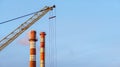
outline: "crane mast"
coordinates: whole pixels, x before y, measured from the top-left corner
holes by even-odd
[[[26,30],[31,26],[37,21],[41,18],[48,12],[51,10],[53,10],[54,7],[55,9],[55,5],[54,5],[50,7],[48,6],[46,6],[35,14],[33,16],[23,23],[13,31],[1,40],[0,41],[0,52],[2,50],[7,46],[19,36]]]

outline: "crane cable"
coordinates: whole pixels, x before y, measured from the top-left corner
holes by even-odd
[[[54,26],[54,46],[55,44],[54,49],[54,67],[58,67],[56,65],[57,59],[56,54],[57,56],[57,52],[56,39],[56,18],[55,19],[54,23],[55,21]],[[55,16],[52,18],[56,17],[56,11],[55,9]]]
[[[52,29],[53,25],[52,27],[53,23],[51,20],[53,19],[50,19],[51,15],[52,17],[52,12],[50,10],[49,15],[50,15],[49,19],[49,23],[50,21],[49,26],[49,66],[52,67],[54,66],[52,66],[53,64],[53,58],[52,54],[53,56],[53,50],[52,52],[53,48],[53,27]]]
[[[34,12],[21,16],[11,19],[6,21],[0,22],[0,24],[8,23],[9,22],[22,18],[35,14],[39,12],[40,12],[42,11],[38,11]]]
[[[56,49],[56,18],[55,17],[56,17],[56,10],[54,11],[49,12],[50,17],[49,17],[49,21],[50,23],[49,23],[49,61],[48,61],[49,62],[49,65],[50,67],[56,67],[56,63],[57,63],[56,60],[57,60],[57,56],[56,53],[57,53],[57,49]],[[53,13],[55,13],[55,16],[53,16],[54,15]],[[55,19],[54,18],[55,18]],[[53,21],[54,20],[54,21]]]

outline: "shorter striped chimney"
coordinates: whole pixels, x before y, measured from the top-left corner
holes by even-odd
[[[41,32],[40,35],[40,67],[45,67],[45,34],[46,36],[45,32]]]
[[[31,29],[29,36],[30,49],[30,64],[29,62],[30,67],[36,67],[36,40],[37,42],[36,35],[36,31],[32,30]]]

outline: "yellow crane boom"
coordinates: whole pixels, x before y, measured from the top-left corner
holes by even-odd
[[[41,18],[48,12],[51,10],[53,10],[54,7],[55,9],[55,5],[54,5],[50,7],[48,6],[46,6],[35,14],[25,22],[23,23],[13,31],[1,40],[0,41],[0,51],[6,47],[7,46],[13,41],[26,30],[31,26],[37,21]]]

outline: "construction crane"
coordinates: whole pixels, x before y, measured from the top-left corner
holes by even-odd
[[[48,12],[51,10],[53,10],[54,7],[55,9],[55,5],[54,5],[50,7],[48,6],[46,6],[35,14],[25,22],[23,23],[13,31],[1,40],[0,41],[0,52],[2,50],[7,46],[19,36],[31,26],[37,21],[41,18]]]

